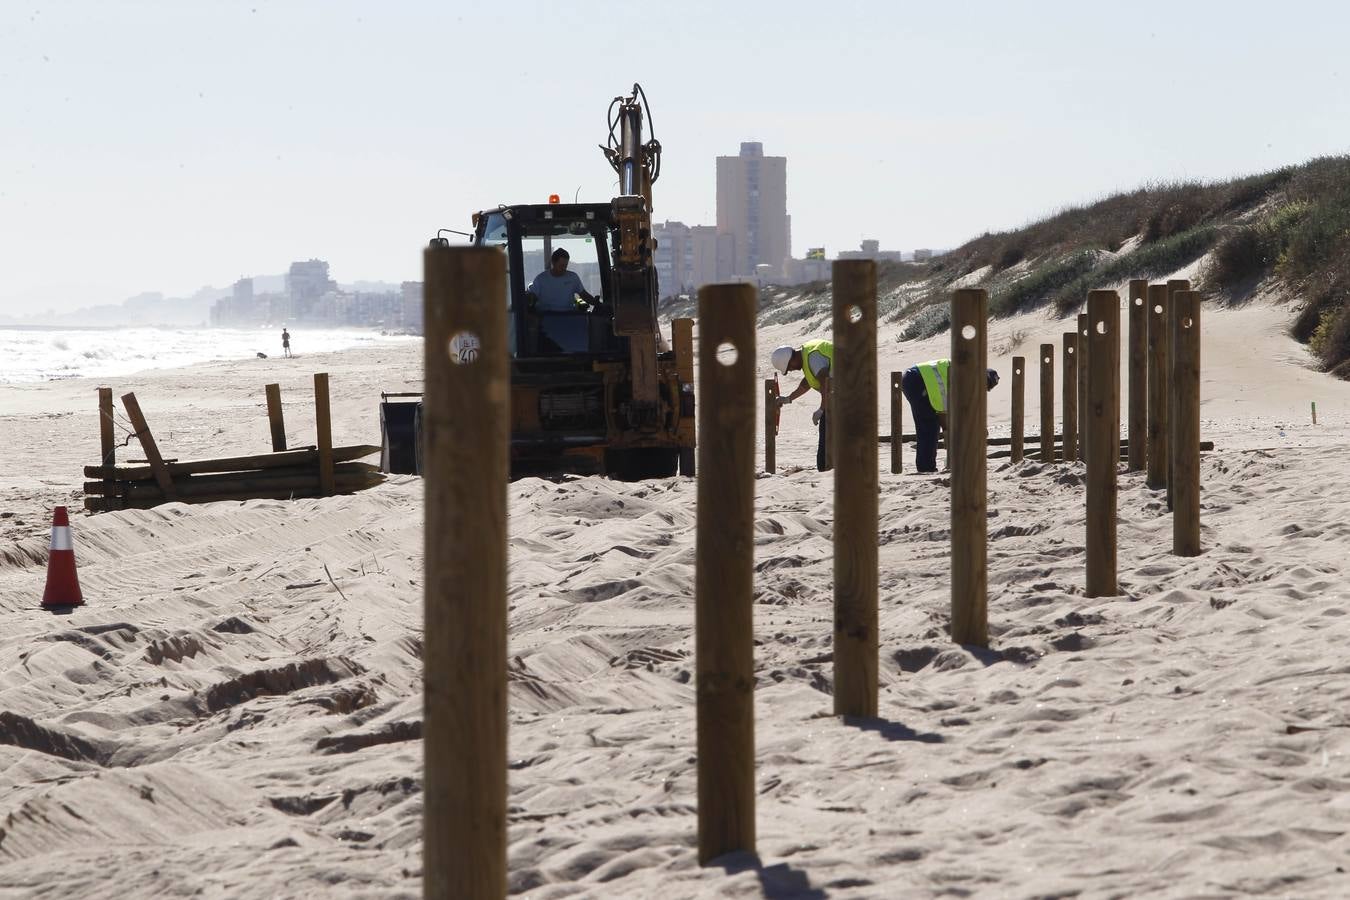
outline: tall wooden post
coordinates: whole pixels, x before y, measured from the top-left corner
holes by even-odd
[[[1200,353],[1201,294],[1194,291],[1177,291],[1172,297],[1173,311],[1171,390],[1174,396],[1170,445],[1172,460],[1173,521],[1173,554],[1180,556],[1196,556],[1200,554]]]
[[[951,639],[958,644],[988,646],[987,603],[987,317],[987,292],[981,288],[956,290],[951,301],[951,402],[949,411],[950,437],[948,452],[951,474]],[[1053,423],[1049,433],[1053,442]]]
[[[700,865],[732,851],[755,852],[753,593],[755,342],[756,289],[748,284],[713,284],[698,290],[700,340],[699,355],[698,455],[695,611],[696,645],[698,856]]]
[[[903,469],[902,455],[903,433],[902,413],[903,409],[902,372],[891,372],[890,408],[891,430],[891,474],[900,474]]]
[[[1043,463],[1053,462],[1055,458],[1054,385],[1054,344],[1041,344],[1040,349],[1040,419],[1041,423],[1040,448],[1040,458]]]
[[[332,495],[335,491],[335,486],[329,386],[329,377],[327,373],[315,373],[314,384],[320,485],[323,495]]]
[[[1078,454],[1079,458],[1086,461],[1088,457],[1088,445],[1090,438],[1090,429],[1086,428],[1085,419],[1089,407],[1088,384],[1089,365],[1088,358],[1091,347],[1088,329],[1088,316],[1086,312],[1077,315],[1078,353],[1078,382],[1079,418],[1084,424],[1080,431]]]
[[[424,251],[425,391],[423,403],[423,438],[425,474],[424,779],[423,895],[430,900],[500,900],[506,896],[507,740],[507,488],[509,457],[509,362],[504,255],[497,248],[431,247]]]
[[[121,399],[153,473],[155,479],[166,499],[172,500],[177,498],[177,491],[167,466],[162,457],[133,391],[123,395]]]
[[[1114,596],[1117,592],[1117,564],[1116,541],[1117,488],[1116,475],[1119,453],[1119,380],[1120,328],[1119,297],[1115,291],[1097,290],[1089,293],[1088,310],[1089,344],[1088,425],[1091,450],[1087,459],[1086,542],[1086,597]]]
[[[1167,486],[1168,456],[1168,336],[1166,330],[1170,319],[1168,311],[1168,290],[1165,284],[1149,285],[1147,296],[1147,387],[1147,420],[1146,483],[1149,488],[1159,489]]]
[[[114,413],[112,388],[100,387],[98,391],[101,458],[100,466],[111,467],[116,466],[116,445],[114,429]],[[106,488],[105,496],[113,496],[114,478],[104,479]]]
[[[1176,393],[1170,386],[1170,377],[1175,368],[1172,361],[1173,355],[1172,339],[1175,328],[1176,306],[1172,301],[1177,293],[1190,290],[1190,282],[1186,279],[1174,279],[1167,282],[1168,302],[1168,319],[1165,324],[1164,339],[1167,344],[1167,365],[1169,384],[1167,394],[1169,440],[1169,449],[1167,459],[1167,506],[1170,512],[1173,508],[1174,495],[1173,482],[1174,475],[1173,464],[1174,459],[1170,449],[1175,429],[1172,423],[1176,417]]]
[[[1147,304],[1148,281],[1143,278],[1129,281],[1128,386],[1129,405],[1128,426],[1128,471],[1140,471],[1145,468],[1147,455]]]
[[[1079,412],[1078,407],[1078,360],[1077,356],[1078,336],[1073,332],[1067,332],[1062,335],[1063,344],[1062,403],[1063,434],[1062,439],[1062,454],[1065,462],[1073,462],[1077,460],[1077,443]]]
[[[834,715],[876,717],[878,694],[878,514],[879,470],[877,455],[876,264],[873,260],[845,260],[832,263],[834,360],[831,381],[833,392],[829,428],[835,468],[834,489]]]
[[[1010,456],[1013,463],[1022,461],[1024,454],[1025,382],[1025,357],[1015,356],[1012,361],[1011,398],[1011,433]]]
[[[765,472],[772,474],[776,471],[776,440],[778,408],[777,410],[778,395],[774,378],[764,380],[764,442]]]
[[[274,452],[281,452],[287,449],[283,414],[281,402],[279,384],[272,383],[265,386],[267,406],[271,435],[272,448]]]

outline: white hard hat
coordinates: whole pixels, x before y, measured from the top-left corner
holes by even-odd
[[[772,366],[781,374],[787,375],[788,370],[788,366],[795,351],[792,347],[784,345],[778,347],[772,352],[771,361]]]

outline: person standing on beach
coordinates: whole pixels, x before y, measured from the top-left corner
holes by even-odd
[[[920,474],[937,472],[936,459],[939,433],[947,434],[947,420],[950,359],[934,359],[909,368],[902,375],[902,390],[911,407],[916,430],[916,469]],[[995,369],[987,369],[987,391],[998,385],[999,375]]]
[[[831,468],[827,452],[827,427],[829,408],[830,380],[833,358],[833,343],[828,340],[807,340],[799,348],[780,346],[773,351],[771,358],[772,365],[781,374],[786,375],[792,371],[802,371],[803,380],[792,393],[779,398],[779,405],[786,405],[813,389],[820,393],[820,407],[812,413],[812,421],[818,428],[817,469],[823,473]]]
[[[290,347],[290,336],[288,331],[283,327],[282,338],[284,356],[287,358],[292,358],[292,353]]]

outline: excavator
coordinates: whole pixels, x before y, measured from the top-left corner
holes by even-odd
[[[618,176],[619,193],[608,203],[561,203],[557,194],[543,204],[504,205],[472,214],[472,245],[502,248],[506,262],[511,370],[511,477],[601,473],[625,480],[695,474],[694,370],[691,319],[675,319],[669,343],[662,336],[657,314],[658,284],[651,224],[652,187],[660,175],[661,147],[655,136],[643,141],[643,121],[651,122],[650,108],[638,83],[629,95],[615,97],[608,110],[609,137],[600,148]],[[385,394],[381,408],[385,471],[420,472],[420,403],[405,402],[414,395]],[[584,287],[565,308],[541,303],[531,286],[553,266],[560,250]],[[449,243],[439,232],[432,244]]]

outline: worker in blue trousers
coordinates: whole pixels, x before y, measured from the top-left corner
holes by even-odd
[[[933,473],[937,471],[936,458],[939,433],[946,434],[951,361],[947,359],[935,359],[911,367],[903,373],[901,387],[912,411],[916,434],[916,470],[920,473]],[[1000,382],[997,370],[987,369],[987,390],[991,390]]]

